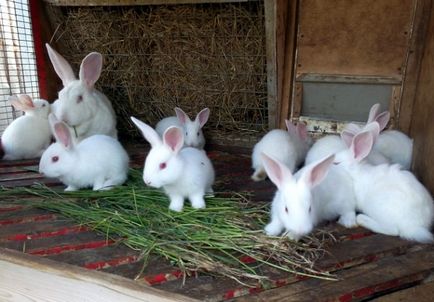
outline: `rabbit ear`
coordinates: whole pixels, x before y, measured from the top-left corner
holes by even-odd
[[[290,171],[285,165],[281,163],[277,160],[273,159],[264,153],[261,153],[261,156],[263,164],[268,176],[273,183],[280,189],[281,189],[285,182],[286,182],[293,179],[292,173]]]
[[[377,139],[380,133],[380,128],[379,123],[374,121],[366,125],[363,129],[363,131],[367,131],[371,132],[373,138],[374,144]]]
[[[307,185],[312,188],[319,184],[326,176],[329,170],[330,165],[333,163],[335,155],[333,154],[329,156],[320,161],[313,165],[311,169],[308,169],[305,174],[304,172],[303,179]]]
[[[298,122],[296,127],[296,131],[298,136],[301,140],[306,141],[308,137],[308,133],[306,124],[302,122]]]
[[[164,133],[163,136],[163,140],[164,144],[170,148],[176,155],[182,147],[184,143],[184,138],[183,133],[180,128],[172,126],[173,127],[169,127]]]
[[[155,130],[151,127],[143,122],[139,120],[134,117],[131,117],[131,119],[137,127],[141,130],[142,134],[147,141],[151,144],[151,147],[155,147],[162,144],[162,142],[159,136]]]
[[[287,130],[291,135],[295,135],[297,134],[297,130],[295,125],[291,122],[289,120],[285,119],[285,123],[287,128]]]
[[[184,125],[187,121],[190,121],[190,119],[186,113],[180,108],[179,107],[175,107],[175,109],[176,115],[181,123],[182,124]]]
[[[31,97],[27,95],[19,95],[18,97],[16,96],[10,96],[8,99],[11,105],[17,110],[24,111],[24,112],[27,111],[35,109],[35,107],[34,105]]]
[[[65,86],[70,82],[76,80],[73,70],[69,63],[47,43],[45,43],[48,53],[49,57],[51,61],[55,71],[62,81],[63,85]]]
[[[380,133],[386,127],[390,119],[390,112],[386,111],[384,111],[376,116],[375,120],[379,125]]]
[[[61,143],[65,148],[70,149],[73,147],[73,144],[71,136],[69,129],[65,123],[58,120],[56,116],[52,113],[50,113],[48,117],[49,123],[53,134],[57,142]]]
[[[199,122],[200,128],[201,128],[205,125],[208,120],[210,112],[209,108],[204,108],[204,109],[200,111],[197,115],[195,120]]]
[[[370,152],[372,148],[374,140],[373,137],[372,133],[369,131],[363,131],[355,136],[350,147],[350,149],[353,155],[353,157],[356,161],[360,161],[364,159]]]
[[[93,53],[88,54],[83,60],[80,67],[79,77],[81,81],[85,83],[87,87],[93,87],[95,83],[99,78],[101,73],[102,67],[102,56],[101,54],[96,52],[91,52]]]
[[[370,123],[376,120],[376,118],[380,109],[380,105],[378,102],[371,107],[368,118],[367,123]]]
[[[345,145],[349,148],[350,148],[352,141],[356,133],[355,133],[351,131],[343,130],[340,135],[342,140],[344,141]]]
[[[349,124],[346,124],[343,130],[344,131],[346,131],[353,134],[354,135],[361,131],[362,130],[361,127],[356,124],[352,123],[347,123]]]

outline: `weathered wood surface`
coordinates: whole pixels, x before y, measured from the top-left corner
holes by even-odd
[[[146,5],[154,5],[177,4],[191,4],[214,3],[220,3],[241,2],[245,2],[249,0],[93,0],[89,1],[81,0],[44,0],[44,1],[53,5],[60,6],[123,6]]]
[[[374,299],[371,301],[380,302],[400,302],[413,301],[417,300],[419,302],[432,302],[434,295],[434,283],[432,280],[427,282],[429,283],[419,285],[406,289],[401,290],[396,292],[389,295]]]
[[[34,258],[54,260],[59,271],[66,267],[86,268],[90,271],[101,271],[127,278],[138,286],[150,285],[166,294],[168,298],[178,294],[202,301],[218,301],[236,299],[243,301],[274,301],[289,296],[293,299],[300,298],[308,292],[311,299],[319,299],[354,301],[380,295],[427,280],[434,268],[434,262],[430,257],[433,253],[433,245],[419,245],[393,237],[374,234],[362,228],[346,229],[331,223],[321,226],[322,229],[332,232],[338,241],[328,246],[326,255],[318,261],[317,266],[341,277],[340,281],[320,281],[287,274],[271,269],[262,271],[271,278],[267,288],[258,285],[249,289],[230,279],[212,276],[202,273],[185,276],[178,268],[161,258],[153,257],[148,266],[144,267],[139,251],[133,250],[121,244],[121,238],[108,238],[57,214],[20,205],[19,201],[1,200],[0,205],[0,248],[8,247],[29,254],[34,254]],[[257,184],[250,181],[250,157],[240,152],[229,153],[214,150],[208,153],[214,164],[217,172],[217,189],[252,191],[253,200],[271,201],[275,187],[268,181]],[[34,174],[34,181],[40,181],[40,175],[33,169],[27,169],[35,165],[35,161],[27,161],[23,164],[19,162],[15,164],[0,162],[0,175],[6,176],[0,184],[6,183],[10,184],[12,179],[23,171]],[[68,283],[88,291],[79,277],[77,283],[70,283],[61,276],[61,282],[48,279],[53,272],[44,273],[40,278],[54,282],[60,282],[62,288]],[[142,165],[145,151],[131,151],[133,165],[137,167]],[[15,293],[11,288],[9,292],[0,288],[0,295],[10,295],[10,297],[26,293]],[[89,290],[98,290],[92,280]],[[382,272],[384,278],[378,278],[378,272]],[[25,273],[30,275],[34,273],[31,266],[31,271]],[[399,267],[400,272],[395,271],[394,267]],[[20,269],[16,271],[24,273],[25,269]],[[398,260],[409,258],[408,262]],[[107,294],[112,294],[110,286]],[[31,178],[24,184],[30,184]],[[389,269],[392,273],[384,274]],[[372,281],[366,284],[365,279]],[[102,282],[108,281],[102,277]]]

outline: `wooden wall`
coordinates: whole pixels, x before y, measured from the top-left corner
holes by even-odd
[[[434,165],[432,164],[434,152],[434,62],[434,11],[431,6],[431,12],[428,31],[425,41],[425,46],[417,88],[415,101],[413,109],[410,135],[414,138],[413,167],[414,172],[419,178],[428,188],[434,196]]]

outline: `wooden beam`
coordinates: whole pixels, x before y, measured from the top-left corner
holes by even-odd
[[[36,301],[60,301],[64,302],[73,301],[113,301],[132,302],[145,301],[160,302],[183,301],[198,301],[181,295],[161,291],[118,276],[84,269],[66,264],[28,255],[7,249],[0,249],[0,301],[9,301],[27,300]]]
[[[177,4],[190,4],[213,3],[220,3],[241,2],[245,2],[249,0],[93,0],[89,1],[83,0],[43,0],[51,5],[60,6],[123,6],[146,5],[154,5]]]

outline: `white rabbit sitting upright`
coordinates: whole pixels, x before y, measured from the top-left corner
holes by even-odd
[[[379,131],[378,123],[374,122],[374,126],[355,135],[350,142],[349,148],[336,154],[335,159],[337,166],[347,170],[353,181],[357,208],[361,213],[356,216],[357,224],[378,233],[395,236],[399,236],[406,239],[421,242],[433,242],[433,236],[430,231],[434,216],[434,209],[432,197],[425,187],[419,182],[413,174],[408,171],[402,170],[399,164],[390,165],[386,164],[374,166],[367,163],[361,162],[370,152],[375,141],[375,137]]]
[[[266,235],[275,236],[285,231],[290,239],[296,240],[310,233],[317,224],[326,220],[333,220],[339,217],[339,223],[347,227],[355,226],[355,203],[352,180],[343,169],[339,169],[332,165],[334,158],[334,154],[304,167],[293,176],[291,172],[284,164],[277,160],[270,157],[263,153],[262,156],[265,169],[269,177],[277,187],[278,189],[272,202],[270,216],[270,222],[265,228]]]
[[[254,181],[260,181],[266,179],[266,173],[262,164],[261,153],[265,153],[280,161],[288,167],[291,172],[294,172],[299,165],[303,162],[310,144],[310,138],[307,132],[306,125],[303,123],[292,124],[290,121],[286,120],[287,131],[280,129],[274,129],[270,131],[254,146],[252,154],[252,167],[255,171],[251,177]]]
[[[89,136],[96,134],[102,134],[117,138],[116,121],[116,117],[114,111],[110,102],[106,96],[93,86],[100,76],[102,67],[102,57],[100,53],[94,52],[87,55],[83,60],[80,67],[79,75],[79,79],[77,80],[69,63],[59,54],[47,44],[46,45],[50,59],[56,72],[61,79],[64,87],[59,93],[58,97],[53,106],[53,112],[57,118],[64,122],[69,126],[75,128],[76,141],[78,142]]]
[[[202,129],[208,120],[210,112],[209,108],[205,108],[198,113],[194,121],[192,121],[186,113],[180,108],[177,107],[175,108],[176,116],[167,117],[158,122],[154,130],[162,137],[164,132],[170,127],[175,126],[180,128],[184,130],[184,146],[198,148],[203,149],[205,145],[205,139],[203,134]]]
[[[129,157],[127,153],[120,143],[115,139],[106,135],[94,135],[84,139],[80,143],[76,144],[72,139],[69,129],[64,122],[58,121],[54,115],[50,113],[49,117],[50,125],[57,142],[49,146],[47,150],[42,155],[39,166],[39,171],[47,177],[58,178],[68,187],[64,191],[74,191],[83,188],[91,187],[95,190],[103,190],[110,189],[114,186],[123,184],[127,178]]]
[[[28,159],[40,157],[45,149],[48,147],[51,141],[51,134],[48,119],[48,115],[50,111],[50,105],[46,100],[38,99],[33,100],[29,95],[19,95],[19,97],[14,96],[10,96],[9,101],[16,110],[24,111],[25,115],[19,117],[12,122],[5,130],[2,135],[1,142],[5,154],[3,159],[8,160]]]
[[[169,208],[174,211],[180,212],[183,208],[185,198],[189,199],[193,208],[205,208],[205,203],[204,196],[206,192],[212,192],[212,187],[215,176],[214,169],[211,162],[203,150],[190,147],[183,148],[184,138],[181,128],[175,127],[170,127],[164,132],[162,140],[153,128],[137,119],[131,116],[132,120],[141,131],[144,137],[151,145],[151,149],[145,161],[143,179],[146,185],[157,188],[163,188],[170,200],[170,204]]]

